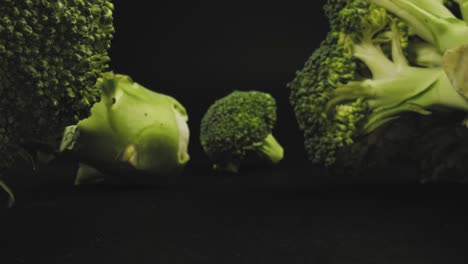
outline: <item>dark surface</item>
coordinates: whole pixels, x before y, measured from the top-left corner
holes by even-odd
[[[123,186],[112,185],[73,187],[73,176],[77,164],[65,161],[44,168],[37,174],[32,174],[28,166],[21,164],[6,174],[5,179],[15,191],[17,200],[14,208],[0,211],[0,264],[26,263],[91,263],[282,263],[437,264],[468,263],[467,244],[467,207],[464,201],[468,194],[466,185],[420,185],[410,169],[396,166],[358,177],[334,176],[304,161],[302,137],[289,104],[289,92],[286,85],[323,38],[328,28],[320,7],[325,1],[263,3],[255,2],[182,3],[175,1],[162,4],[151,1],[126,1],[116,0],[116,33],[111,52],[113,71],[133,76],[134,80],[156,91],[172,95],[187,107],[190,118],[191,137],[190,148],[191,160],[181,177],[160,180],[160,184]],[[198,142],[198,126],[204,112],[214,100],[229,93],[234,89],[247,90],[256,89],[272,93],[278,101],[278,124],[274,134],[285,149],[286,159],[279,167],[252,170],[237,176],[213,174]]]
[[[14,208],[0,211],[2,263],[136,263],[356,263],[435,264],[468,263],[467,206],[468,191],[466,185],[396,184],[375,184],[336,184],[337,178],[323,178],[323,172],[299,163],[287,162],[276,168],[267,168],[236,175],[214,175],[208,168],[197,167],[179,177],[161,180],[161,184],[124,186],[108,185],[73,187],[69,164],[47,168],[37,175],[27,174],[15,175],[24,182],[11,185],[16,192],[17,202]],[[47,184],[27,184],[34,181],[33,176],[38,181],[45,180]]]

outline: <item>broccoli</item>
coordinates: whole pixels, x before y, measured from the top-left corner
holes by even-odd
[[[15,201],[15,199],[14,195],[12,191],[4,182],[0,180],[0,189],[2,189],[8,196],[7,206],[11,208]]]
[[[468,27],[464,22],[453,15],[441,0],[330,0],[323,6],[330,23],[330,30],[326,38],[288,85],[291,91],[290,100],[295,112],[300,128],[304,133],[305,145],[309,158],[312,162],[329,166],[335,163],[340,153],[377,129],[409,112],[427,115],[438,109],[468,112],[468,102],[462,92],[467,89],[463,84],[457,85],[455,76],[462,76],[464,67],[456,60],[466,54],[465,46],[468,42]]]
[[[276,122],[276,101],[270,94],[258,91],[235,91],[216,101],[210,106],[201,120],[200,133],[200,141],[203,149],[209,158],[214,164],[214,169],[223,171],[234,172],[238,172],[241,165],[250,165],[266,163],[278,163],[283,157],[283,149],[272,134],[272,131]]]
[[[89,116],[92,105],[100,100],[100,90],[95,85],[98,76],[107,70],[109,61],[108,52],[113,34],[113,5],[110,0],[60,0],[46,1],[24,0],[2,0],[0,7],[0,109],[1,113],[0,122],[0,170],[7,168],[19,157],[24,145],[30,142],[60,143],[60,132],[65,126],[75,123],[79,120]]]
[[[129,76],[107,72],[98,79],[96,87],[102,91],[102,100],[94,105],[91,109],[91,116],[65,129],[60,150],[78,159],[81,164],[74,184],[96,182],[104,180],[106,175],[118,176],[135,175],[133,174],[167,176],[180,173],[182,169],[189,159],[187,151],[189,139],[189,130],[187,124],[188,117],[185,108],[172,97],[152,91],[133,81]]]
[[[420,174],[423,182],[433,182],[437,181],[456,182],[467,182],[468,178],[466,172],[466,161],[468,158],[468,128],[462,122],[465,114],[460,112],[455,114],[447,113],[441,113],[439,118],[432,118],[427,120],[420,125],[422,131],[421,136],[416,139],[411,147],[416,150],[414,157],[415,161],[421,161]]]

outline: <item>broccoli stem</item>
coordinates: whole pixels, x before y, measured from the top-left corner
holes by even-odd
[[[462,37],[468,35],[468,26],[460,20],[458,20],[452,15],[447,15],[447,8],[439,1],[434,0],[430,1],[400,0],[371,0],[369,1],[388,10],[407,22],[415,33],[425,40],[435,45],[440,52],[444,52],[448,49],[454,48],[468,43],[468,38]]]
[[[370,38],[364,38],[362,42],[354,45],[353,55],[367,66],[372,75],[372,79],[367,79],[363,81],[352,81],[335,89],[333,98],[328,102],[327,110],[346,100],[355,100],[359,98],[366,98],[370,113],[362,128],[362,133],[367,134],[389,121],[398,118],[403,112],[416,112],[420,114],[427,115],[431,113],[429,109],[436,106],[440,106],[453,109],[468,111],[468,102],[452,85],[451,81],[442,67],[424,68],[409,66],[402,49],[398,30],[393,22],[391,32],[392,36],[391,45],[391,59],[386,56],[379,45],[374,44]],[[457,68],[451,72],[464,72],[464,68],[452,63]],[[457,48],[455,55],[465,54],[465,49]]]
[[[373,78],[377,79],[382,78],[389,75],[389,72],[393,72],[396,70],[393,62],[388,59],[382,51],[380,47],[375,45],[369,41],[366,41],[360,44],[356,44],[354,47],[353,55],[364,63],[368,68],[372,74]]]
[[[363,134],[369,134],[377,128],[387,122],[399,117],[399,115],[405,112],[416,112],[423,115],[427,115],[431,114],[430,109],[436,107],[440,107],[468,112],[468,100],[453,88],[447,75],[442,72],[441,73],[436,81],[421,92],[413,97],[403,101],[394,107],[390,108],[381,108],[379,111],[373,108],[373,112],[367,120],[365,125],[363,127]],[[396,87],[400,87],[397,83]]]
[[[449,109],[460,110],[468,112],[468,100],[454,89],[447,75],[445,74],[441,74],[440,77],[434,85],[425,93],[424,93],[409,102],[419,105],[425,108],[438,107],[436,106],[451,108]]]
[[[468,99],[468,80],[467,76],[468,68],[468,46],[467,45],[456,48],[449,50],[444,54],[443,59],[443,68],[445,72],[450,80],[455,90],[466,98]]]
[[[385,55],[379,46],[367,41],[355,46],[354,56],[366,64],[372,74],[372,78],[361,82],[351,82],[346,85],[335,90],[336,95],[334,99],[330,100],[329,104],[333,105],[344,100],[355,99],[360,96],[368,98],[369,107],[374,111],[379,111],[395,107],[428,89],[444,72],[439,68],[422,68],[409,66],[403,53],[398,38],[395,33],[392,43],[392,61]],[[397,32],[394,28],[393,32]]]
[[[284,151],[282,147],[272,134],[269,134],[259,145],[256,149],[256,152],[262,157],[266,159],[272,163],[275,164],[282,160],[283,159]]]
[[[11,189],[1,180],[0,181],[0,189],[3,189],[8,195],[8,204],[7,202],[8,207],[12,207],[15,202],[15,198],[13,193]]]
[[[441,53],[433,45],[426,42],[415,42],[410,43],[407,50],[410,58],[410,61],[414,64],[418,66],[427,67],[438,67],[442,66],[443,57]]]
[[[458,3],[460,11],[462,15],[463,20],[468,23],[468,1],[466,0],[454,0]]]

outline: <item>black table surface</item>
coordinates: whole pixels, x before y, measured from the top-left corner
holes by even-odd
[[[151,185],[100,185],[76,187],[72,185],[73,177],[67,168],[47,170],[24,181],[11,182],[17,201],[13,208],[0,211],[0,248],[2,264],[19,263],[201,263],[322,263],[435,264],[468,263],[467,186],[458,184],[423,184],[407,182],[373,182],[319,181],[321,170],[314,171],[304,164],[289,163],[278,167],[260,169],[237,175],[217,175],[203,169],[192,168],[182,176]]]

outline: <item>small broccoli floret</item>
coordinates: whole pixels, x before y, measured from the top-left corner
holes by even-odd
[[[94,85],[100,74],[108,69],[108,51],[114,30],[112,13],[113,5],[110,0],[61,0],[47,1],[25,0],[2,0],[0,6],[0,154],[0,169],[9,167],[18,156],[21,146],[31,141],[56,143],[60,142],[60,132],[66,126],[75,123],[79,120],[89,116],[92,105],[100,99],[100,89]]]
[[[215,169],[237,172],[241,165],[260,163],[265,161],[274,164],[279,162],[283,157],[283,148],[272,135],[272,131],[276,122],[276,100],[269,94],[264,92],[254,91],[235,91],[218,100],[212,105],[209,108],[201,120],[200,137],[201,144],[206,154],[214,164]]]
[[[77,158],[81,164],[75,183],[79,184],[98,181],[104,179],[104,176],[123,176],[137,174],[153,176],[167,176],[179,174],[189,159],[188,149],[189,137],[189,129],[187,125],[188,116],[184,107],[172,97],[152,91],[135,82],[129,76],[107,72],[98,79],[96,86],[102,91],[102,100],[92,107],[90,117],[82,120],[75,126],[70,126],[65,129],[60,150]]]
[[[330,31],[327,37],[306,63],[303,69],[297,72],[295,79],[288,85],[291,90],[291,99],[299,124],[305,135],[305,146],[311,160],[316,163],[330,165],[335,162],[337,154],[363,136],[367,135],[388,122],[396,119],[406,112],[414,112],[428,116],[435,108],[468,111],[468,100],[452,87],[453,78],[448,77],[442,64],[444,52],[460,47],[468,41],[468,28],[464,22],[456,18],[448,11],[440,0],[424,1],[410,1],[360,0],[344,1],[334,0],[328,2],[324,8],[330,21]],[[439,16],[435,16],[430,12],[438,12]],[[438,52],[439,56],[427,55]],[[413,45],[424,40],[424,44]],[[398,2],[399,9],[394,8]],[[428,67],[420,67],[426,63]]]

